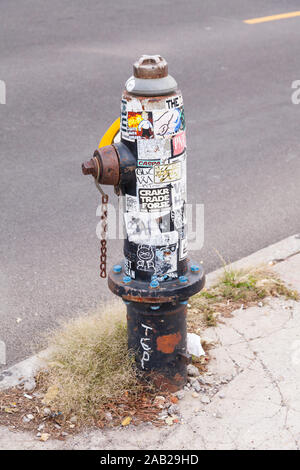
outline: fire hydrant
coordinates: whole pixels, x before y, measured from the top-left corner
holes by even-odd
[[[133,76],[127,80],[121,101],[120,131],[121,137],[120,142],[97,149],[92,159],[82,165],[83,174],[92,174],[98,183],[115,186],[115,193],[125,196],[124,221],[126,233],[124,244],[124,260],[113,267],[108,276],[108,285],[112,292],[124,300],[127,307],[128,335],[128,347],[134,351],[137,366],[153,378],[156,384],[173,391],[183,386],[187,379],[187,365],[190,359],[187,349],[187,334],[186,319],[188,299],[203,288],[205,280],[202,266],[191,262],[188,258],[187,248],[186,195],[187,190],[186,175],[186,141],[183,99],[174,78],[168,75],[168,64],[160,55],[141,57],[133,66]]]

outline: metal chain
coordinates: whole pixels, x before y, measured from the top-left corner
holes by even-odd
[[[107,260],[107,231],[108,225],[107,221],[108,209],[108,195],[104,193],[101,187],[95,178],[95,183],[97,188],[100,192],[102,196],[101,219],[101,240],[100,245],[101,243],[100,250],[100,278],[106,278],[107,274],[106,272]]]

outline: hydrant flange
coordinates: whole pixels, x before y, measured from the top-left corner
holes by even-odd
[[[112,269],[108,275],[108,286],[113,293],[123,298],[124,300],[136,302],[161,303],[176,303],[185,300],[199,292],[204,287],[205,281],[204,269],[200,265],[197,272],[193,272],[190,276],[186,276],[188,281],[181,283],[179,278],[169,281],[161,283],[154,289],[149,289],[149,284],[144,281],[135,279],[131,279],[131,282],[127,284],[123,282],[119,275]],[[124,271],[124,263],[123,261],[119,263],[122,267],[122,271]],[[189,262],[188,266],[190,269],[193,264]]]

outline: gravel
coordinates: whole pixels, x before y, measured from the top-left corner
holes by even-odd
[[[184,390],[180,390],[176,392],[175,395],[179,400],[181,400],[185,397],[185,393]]]
[[[198,381],[196,379],[192,384],[192,388],[197,392],[200,392],[201,391],[201,387]]]
[[[194,377],[198,377],[200,374],[199,370],[198,369],[198,368],[191,364],[190,363],[187,367],[187,372],[189,376]]]
[[[203,397],[201,400],[202,403],[205,404],[209,404],[210,403],[210,399],[207,397]]]
[[[179,415],[180,413],[180,409],[178,405],[174,404],[172,404],[168,409],[168,413],[170,416],[175,415]]]
[[[36,380],[35,382],[34,378],[31,378],[25,381],[23,386],[24,392],[33,392],[36,387]]]

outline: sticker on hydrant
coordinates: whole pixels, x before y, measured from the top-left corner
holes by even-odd
[[[126,205],[124,217],[129,246],[125,256],[125,273],[134,278],[147,273],[155,274],[160,281],[178,278],[178,263],[185,259],[187,254],[186,215],[186,152],[185,121],[182,95],[174,92],[172,96],[162,97],[133,96],[124,91],[121,103],[121,122],[120,126],[121,140],[135,145],[137,162],[136,175],[136,187],[135,194],[126,194]]]

